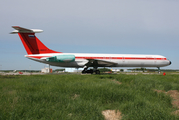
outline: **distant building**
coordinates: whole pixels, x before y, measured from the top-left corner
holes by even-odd
[[[132,70],[124,69],[110,69],[114,72],[132,72]]]
[[[65,68],[65,72],[80,72],[84,69],[81,68],[77,69],[78,68]]]
[[[54,71],[50,68],[44,68],[40,70],[42,71],[40,72],[45,73],[52,73]]]
[[[132,70],[124,69],[124,72],[132,72]]]
[[[74,72],[75,68],[65,68],[65,72]]]
[[[83,71],[81,70],[74,70],[75,73],[81,73]]]
[[[116,72],[120,72],[120,69],[111,69],[111,71]]]

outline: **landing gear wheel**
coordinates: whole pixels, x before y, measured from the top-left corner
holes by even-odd
[[[84,69],[82,72],[82,74],[85,74],[86,73]]]
[[[83,69],[82,74],[89,73],[93,74],[94,70],[93,72],[93,69],[89,69],[91,70],[84,70]]]
[[[96,74],[100,74],[100,71],[98,70],[95,71]]]

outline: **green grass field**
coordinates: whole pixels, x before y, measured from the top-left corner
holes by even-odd
[[[179,90],[179,75],[168,75],[164,76],[160,75],[144,75],[140,74],[136,75],[127,75],[123,74],[115,75],[68,75],[42,75],[20,76],[0,76],[0,120],[7,120],[32,119],[30,120],[39,119],[48,119],[55,120],[53,119],[64,120],[104,120],[104,117],[101,112],[104,110],[117,110],[121,111],[123,116],[122,119],[125,120],[178,120],[179,116],[171,114],[174,111],[178,109],[171,105],[172,99],[167,95],[163,93],[158,93],[153,90],[163,90],[167,91],[172,90]]]

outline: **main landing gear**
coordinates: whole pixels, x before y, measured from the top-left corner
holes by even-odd
[[[88,67],[85,67],[83,71],[82,70],[82,74],[89,73],[94,74],[92,73],[99,74],[100,74],[100,71],[96,68],[94,66],[94,69],[89,69],[88,71]]]

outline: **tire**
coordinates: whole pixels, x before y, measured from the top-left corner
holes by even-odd
[[[85,74],[86,73],[84,69],[82,72],[82,74]]]
[[[94,71],[93,70],[89,71],[91,72],[92,75]]]
[[[97,74],[100,74],[100,71],[98,70],[97,69],[95,73]]]

